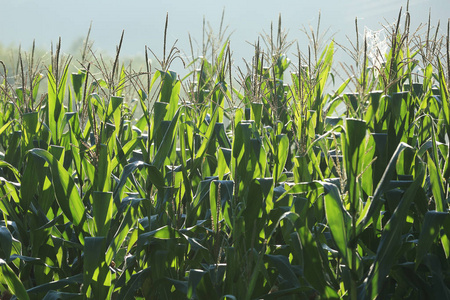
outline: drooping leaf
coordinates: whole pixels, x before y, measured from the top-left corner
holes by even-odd
[[[12,293],[14,295],[19,299],[22,300],[28,300],[29,298],[24,286],[18,277],[8,265],[5,260],[4,260],[0,258],[0,271],[1,275],[0,282],[4,283],[7,287]]]
[[[420,264],[424,256],[426,255],[437,236],[438,236],[440,228],[449,217],[449,212],[428,211],[425,215],[422,227],[416,252],[416,257],[415,261],[416,269]]]
[[[343,205],[338,188],[334,184],[326,183],[322,183],[324,187],[325,193],[324,197],[325,211],[331,234],[337,246],[347,265],[352,269],[357,266],[353,266],[352,252],[349,244],[350,238],[351,218],[352,218]]]
[[[124,286],[119,286],[121,287],[120,292],[117,299],[120,300],[130,300],[135,299],[135,297],[136,291],[142,287],[146,279],[151,273],[151,269],[152,268],[148,267],[133,274]]]
[[[49,165],[52,177],[51,179],[54,187],[57,202],[69,220],[70,220],[77,226],[81,225],[87,232],[87,227],[85,227],[85,210],[84,205],[81,200],[79,192],[73,179],[67,171],[58,160],[57,160],[48,152],[42,149],[35,148],[28,152],[30,159],[37,158],[45,160]]]
[[[391,269],[401,248],[399,245],[401,242],[401,237],[403,226],[406,221],[407,214],[411,203],[417,194],[418,189],[421,187],[424,177],[424,168],[422,168],[420,173],[418,174],[413,183],[405,192],[393,214],[384,228],[374,261],[368,275],[361,286],[361,290],[359,294],[360,299],[367,297],[374,299],[380,294],[383,284]]]
[[[3,253],[2,257],[5,261],[9,261],[11,253],[12,245],[12,236],[8,229],[4,226],[0,226],[0,249],[1,249]]]
[[[76,299],[83,299],[83,295],[78,293],[72,293],[60,292],[51,290],[51,291],[48,292],[43,299],[44,300],[57,300]]]
[[[29,294],[36,293],[42,293],[46,292],[48,293],[55,290],[61,289],[69,285],[78,285],[83,283],[83,274],[78,274],[73,276],[61,279],[47,283],[28,289],[27,291]]]
[[[266,254],[266,256],[278,271],[282,278],[288,282],[292,287],[300,287],[301,285],[298,279],[291,266],[287,257],[282,255],[274,255]]]

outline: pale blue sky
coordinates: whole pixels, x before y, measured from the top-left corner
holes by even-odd
[[[319,11],[321,11],[323,29],[330,28],[330,32],[335,34],[336,40],[342,43],[346,42],[345,34],[354,37],[354,18],[358,17],[360,25],[375,29],[381,28],[380,23],[392,22],[396,19],[400,6],[406,7],[406,0],[350,0],[346,1],[326,0],[307,1],[295,0],[274,1],[238,0],[221,1],[205,0],[181,1],[177,0],[167,1],[125,1],[105,0],[89,1],[85,0],[71,1],[43,0],[38,1],[24,0],[0,0],[2,11],[2,26],[0,26],[0,44],[8,46],[21,44],[23,48],[28,49],[35,38],[38,46],[47,49],[62,36],[63,49],[70,52],[85,35],[92,20],[91,38],[95,41],[94,48],[113,53],[120,37],[121,31],[125,30],[123,55],[134,55],[142,53],[145,45],[157,52],[161,52],[165,15],[169,12],[169,28],[168,35],[170,44],[177,39],[179,48],[189,52],[188,31],[197,41],[201,42],[203,16],[217,31],[222,11],[225,6],[225,23],[233,33],[231,43],[236,61],[243,57],[249,59],[253,53],[252,48],[246,41],[254,42],[262,31],[269,31],[271,22],[276,23],[281,12],[283,27],[289,30],[289,38],[298,41],[301,48],[306,49],[306,38],[300,29],[311,24],[316,25]],[[439,18],[443,23],[441,28],[446,28],[447,20],[450,16],[450,0],[410,0],[410,8],[413,28],[419,24],[427,22],[429,9],[431,8],[432,24],[436,24]]]

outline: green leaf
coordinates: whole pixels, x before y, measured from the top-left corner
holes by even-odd
[[[51,178],[54,188],[57,202],[68,219],[78,226],[82,225],[87,232],[87,227],[85,221],[86,217],[84,204],[81,200],[77,187],[73,179],[67,171],[58,160],[57,160],[48,152],[42,149],[33,149],[28,152],[29,159],[37,158],[45,160],[49,165],[51,172]]]
[[[92,290],[91,293],[94,298],[99,299],[105,299],[109,291],[109,287],[111,286],[110,273],[109,265],[106,264],[105,259],[105,247],[106,237],[86,237],[84,247],[83,278],[83,290],[85,294],[89,290],[89,286]]]
[[[6,285],[13,295],[14,295],[20,300],[25,300],[29,299],[27,292],[24,287],[20,280],[17,276],[3,259],[0,259],[0,271],[1,275],[0,282],[2,282]]]
[[[309,229],[305,226],[304,226],[300,228],[299,227],[298,231],[301,241],[303,247],[304,265],[304,275],[307,281],[326,299],[337,299],[339,298],[336,292],[328,283],[326,278],[330,271],[328,262],[324,263],[320,254],[320,250]]]
[[[75,96],[77,101],[81,101],[82,99],[82,84],[84,83],[86,74],[86,71],[80,71],[77,73],[73,73],[71,74],[71,78],[73,89],[75,93]]]
[[[47,170],[44,166],[45,164],[45,160],[29,159],[24,171],[20,189],[21,196],[21,205],[24,210],[28,210],[31,203],[34,198],[36,192],[39,185],[40,181],[45,181],[47,176]],[[47,213],[47,211],[50,206],[52,200],[54,200],[53,192],[49,197],[42,197],[40,203],[39,203],[44,212]]]
[[[111,170],[113,170],[120,164],[125,164],[126,162],[127,157],[129,157],[133,151],[137,147],[140,142],[140,138],[134,138],[130,140],[123,146],[118,142],[117,143],[118,148],[116,154],[111,161],[110,166],[111,164]]]
[[[212,220],[213,229],[217,232],[219,228],[219,223],[223,218],[223,214],[222,212],[226,202],[231,203],[233,196],[233,192],[234,182],[229,180],[213,180],[210,184],[210,190],[209,194],[210,198],[211,220]]]
[[[92,195],[92,204],[94,220],[94,231],[93,236],[106,236],[108,233],[110,228],[113,210],[112,192],[104,192],[94,191]]]
[[[52,290],[53,291],[49,291],[42,300],[57,300],[76,299],[83,299],[83,295],[78,293],[70,293],[54,291]]]
[[[170,123],[169,127],[166,132],[154,158],[153,161],[152,165],[153,165],[159,170],[161,169],[167,156],[170,152],[171,147],[174,145],[176,136],[177,130],[176,130],[179,118],[180,110],[181,109],[178,109],[174,117]]]
[[[218,116],[218,113],[219,109],[220,108],[216,109],[209,123],[207,131],[206,131],[204,140],[201,145],[195,157],[196,160],[203,158],[211,140],[212,140],[212,137],[215,133],[215,128]]]
[[[134,242],[133,241],[125,239],[129,233],[130,229],[135,225],[138,220],[137,216],[135,215],[137,208],[133,204],[133,199],[128,203],[124,214],[117,213],[116,218],[113,223],[114,225],[118,223],[118,220],[122,219],[120,225],[113,238],[107,250],[106,257],[105,259],[108,265],[110,264],[114,256],[119,252],[121,247],[124,242],[128,242],[128,250],[133,246]],[[137,235],[137,231],[132,233]]]
[[[8,229],[4,226],[0,226],[0,247],[3,253],[2,258],[7,261],[9,261],[11,253],[12,245],[12,236]]]
[[[295,274],[289,261],[287,257],[283,255],[273,255],[267,254],[265,255],[278,271],[281,277],[288,282],[291,287],[299,287],[301,286],[300,282]]]
[[[196,289],[203,277],[207,272],[202,270],[192,269],[189,272],[188,286],[187,295],[186,295],[188,299],[197,298]]]
[[[152,238],[167,240],[165,239],[171,239],[178,238],[181,236],[177,230],[167,225],[159,228],[150,232],[144,233],[139,235],[137,243],[138,243],[138,246],[147,245]]]
[[[375,299],[380,293],[386,278],[390,272],[393,265],[401,248],[401,237],[403,226],[404,226],[409,209],[411,203],[414,199],[423,182],[425,174],[423,167],[412,184],[403,195],[400,202],[383,230],[380,242],[377,251],[375,259],[370,269],[369,273],[361,287],[362,287],[359,296],[361,299],[366,298]]]
[[[120,292],[117,298],[117,300],[132,300],[137,298],[135,298],[136,294],[136,291],[142,287],[144,283],[145,280],[150,277],[151,273],[151,271],[150,267],[148,267],[132,275],[129,279],[124,286],[121,287]]]
[[[10,121],[3,125],[0,129],[0,135],[2,135],[7,128],[12,124],[13,120]]]
[[[23,114],[22,118],[23,120],[23,127],[24,131],[25,143],[28,149],[33,147],[31,147],[27,146],[32,144],[32,139],[34,135],[38,132],[39,126],[39,113],[37,110],[36,112],[32,112]]]
[[[160,171],[154,166],[147,164],[142,161],[135,161],[130,163],[125,166],[123,171],[121,175],[120,174],[120,179],[114,191],[114,200],[116,204],[120,203],[120,198],[122,194],[122,191],[128,178],[132,175],[135,170],[144,167],[146,167],[148,171],[147,173],[149,181],[153,184],[159,189],[163,188],[165,184],[164,178]]]
[[[445,280],[443,267],[440,259],[437,255],[433,254],[428,254],[423,261],[430,271],[429,279],[432,287],[431,292],[431,299],[450,299],[450,290]]]
[[[398,146],[387,166],[379,183],[376,189],[372,201],[368,204],[370,209],[363,209],[366,213],[359,218],[357,226],[357,235],[359,235],[370,223],[373,217],[375,217],[379,213],[384,201],[381,197],[384,193],[388,190],[390,182],[393,176],[396,169],[396,162],[400,154],[406,149],[412,149],[412,147],[405,143],[401,142]]]
[[[4,161],[11,165],[15,168],[19,168],[22,159],[22,155],[23,155],[22,151],[19,151],[21,146],[22,132],[20,131],[14,131],[13,133],[9,135],[8,143],[8,147],[5,152],[5,153]]]
[[[444,212],[448,210],[448,206],[445,197],[444,188],[444,184],[442,174],[438,164],[438,153],[437,144],[435,138],[434,129],[432,136],[433,154],[432,158],[427,151],[427,164],[430,176],[431,189],[436,207],[437,212]],[[450,241],[447,235],[442,235],[441,240],[442,246],[446,256],[448,258],[450,254]]]
[[[416,252],[416,256],[415,265],[417,269],[425,255],[427,254],[434,241],[438,235],[440,229],[443,225],[445,221],[449,218],[449,212],[428,211],[425,215],[422,227]]]
[[[164,119],[168,109],[169,105],[168,103],[164,102],[155,102],[153,109],[154,109],[153,118],[152,128],[150,131],[151,135],[150,136],[150,140],[155,140],[161,127],[161,124]],[[157,145],[158,148],[161,145]]]
[[[289,151],[289,140],[287,136],[288,135],[283,134],[282,135],[278,135],[276,138],[277,143],[276,158],[275,162],[276,164],[276,173],[274,174],[275,182],[278,182],[281,176],[285,166],[287,159]]]
[[[325,193],[324,197],[325,211],[331,234],[337,246],[340,253],[343,257],[346,264],[350,269],[354,269],[357,266],[353,266],[352,253],[348,245],[350,238],[350,234],[349,230],[351,227],[351,221],[352,217],[350,215],[345,209],[342,202],[338,188],[334,184],[326,183],[321,183],[324,187]]]
[[[447,130],[450,129],[450,116],[449,97],[447,83],[445,74],[439,57],[437,57],[438,61],[439,71],[439,81],[440,95],[442,103],[442,110],[445,122],[447,126]],[[446,135],[450,134],[448,131]]]
[[[243,121],[236,124],[234,140],[233,141],[232,150],[232,154],[234,158],[239,158],[240,154],[244,147],[249,148],[248,144],[249,144],[251,136],[251,128],[250,130],[251,123]]]
[[[169,108],[168,112],[166,116],[166,120],[172,119],[178,107],[179,94],[181,86],[181,82],[178,80],[176,72],[172,71],[165,72],[161,70],[157,70],[152,81],[154,81],[160,74],[161,80],[160,101],[163,102],[169,103]]]
[[[96,149],[98,154],[98,161],[93,184],[95,190],[100,191],[106,192],[110,190],[111,184],[111,172],[112,172],[108,150],[107,145],[103,144],[97,145],[100,149]]]
[[[434,197],[437,212],[443,212],[447,210],[447,208],[445,204],[445,200],[443,186],[443,181],[442,176],[440,171],[437,167],[434,160],[427,151],[427,165],[429,170],[430,176],[431,189]]]
[[[125,98],[117,96],[112,96],[109,102],[108,108],[107,111],[107,120],[111,122],[110,118],[113,118],[113,121],[116,129],[120,129],[121,117],[121,107]]]
[[[66,86],[66,82],[68,77],[69,64],[65,64],[62,74],[60,78],[56,79],[53,74],[52,66],[49,67],[49,72],[47,72],[48,82],[47,112],[48,124],[50,130],[52,134],[52,139],[54,144],[59,144],[61,139],[62,133],[61,122],[65,113],[65,109],[63,104]]]
[[[70,285],[74,285],[75,286],[83,283],[83,274],[78,274],[73,276],[61,279],[47,283],[28,289],[27,291],[29,294],[33,293],[37,294],[40,293],[49,292],[53,290],[61,289]]]
[[[361,175],[363,171],[363,160],[365,156],[365,145],[364,140],[366,133],[366,122],[361,120],[351,119],[346,119],[346,126],[345,143],[343,148],[344,156],[344,165],[347,176],[350,206],[351,205],[350,211],[355,214],[358,209],[358,205],[360,200],[361,186]]]

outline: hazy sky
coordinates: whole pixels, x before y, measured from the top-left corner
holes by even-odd
[[[395,20],[401,6],[406,7],[406,1],[396,0],[351,0],[345,1],[327,0],[317,1],[285,0],[281,2],[261,0],[257,1],[229,0],[225,2],[212,0],[172,1],[130,1],[100,0],[92,1],[82,0],[74,1],[40,0],[0,0],[2,15],[2,26],[0,26],[0,44],[7,46],[21,44],[24,49],[29,48],[34,38],[39,47],[50,49],[51,42],[55,43],[61,35],[64,51],[70,52],[79,48],[92,20],[91,38],[95,41],[94,48],[110,53],[114,52],[123,28],[125,32],[123,51],[124,56],[142,54],[146,44],[157,53],[161,51],[165,17],[169,13],[168,43],[172,44],[177,38],[179,49],[189,52],[188,33],[201,44],[203,17],[217,32],[222,11],[225,7],[225,16],[224,23],[229,26],[229,32],[233,32],[230,40],[235,59],[251,58],[253,49],[246,41],[253,43],[261,32],[270,30],[270,22],[277,23],[279,13],[282,17],[282,27],[288,29],[290,39],[298,41],[301,49],[306,49],[307,41],[304,34],[300,29],[310,24],[316,26],[319,13],[321,11],[322,28],[334,33],[336,40],[342,43],[346,42],[345,34],[354,37],[354,21],[356,16],[362,29],[364,25],[372,29],[380,29],[381,25]],[[427,22],[430,8],[433,26],[440,19],[445,29],[450,13],[450,0],[410,0],[410,6],[412,25],[416,27],[421,23]]]

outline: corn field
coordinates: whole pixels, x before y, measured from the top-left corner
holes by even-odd
[[[356,23],[357,38],[348,49],[334,40],[319,44],[320,31],[309,30],[310,46],[299,46],[289,59],[293,46],[280,26],[255,42],[253,59],[235,77],[230,39],[224,34],[203,41],[202,55],[185,62],[189,73],[183,78],[169,67],[181,56],[176,45],[169,49],[166,41],[156,69],[150,63],[151,49],[145,49],[146,66],[138,72],[120,63],[121,38],[115,58],[109,63],[86,47],[80,60],[62,55],[58,42],[48,64],[29,53],[20,52],[15,69],[0,61],[0,299],[190,299],[450,299],[450,245],[449,180],[450,174],[449,31],[427,26],[423,35],[409,30],[409,14],[402,14],[388,30],[385,52],[373,45],[366,34],[362,39]],[[337,63],[333,60],[337,48],[350,54],[352,64]],[[336,70],[345,79],[331,92],[329,86],[339,81]]]

